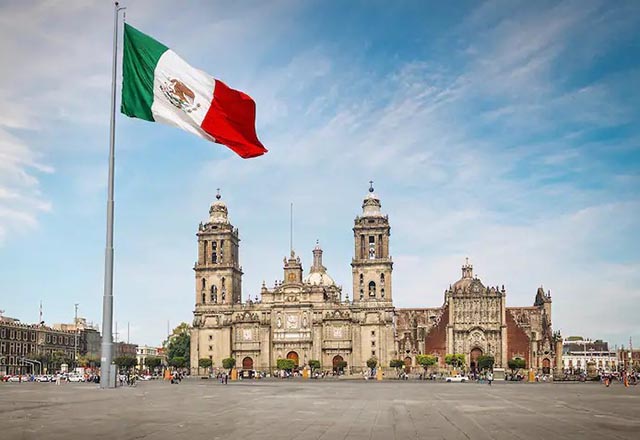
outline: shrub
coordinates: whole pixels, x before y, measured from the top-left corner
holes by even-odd
[[[308,364],[312,371],[321,368],[321,364],[319,360],[309,360]]]
[[[371,369],[375,369],[377,365],[378,362],[376,358],[374,357],[371,358],[366,361],[366,363],[367,367]]]
[[[277,359],[277,368],[280,370],[285,370],[289,371],[294,369],[295,367],[295,362],[291,359]]]
[[[416,362],[420,365],[426,370],[427,370],[429,366],[432,366],[437,364],[438,359],[437,357],[433,355],[424,354],[420,354],[416,356]]]
[[[232,369],[235,367],[236,362],[235,358],[233,358],[229,357],[222,360],[222,364],[223,368],[231,370]]]
[[[403,360],[399,359],[392,359],[390,362],[390,367],[393,368],[400,369],[398,368],[403,368],[405,365]]]

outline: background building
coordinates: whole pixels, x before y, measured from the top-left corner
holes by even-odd
[[[506,307],[506,288],[485,286],[473,273],[473,267],[467,262],[462,268],[462,277],[445,291],[444,305],[436,308],[401,309],[393,306],[392,274],[393,264],[390,254],[390,226],[388,216],[382,214],[380,201],[371,187],[362,204],[362,214],[354,220],[354,256],[351,262],[353,299],[343,295],[341,286],[337,286],[322,263],[323,250],[318,244],[313,251],[313,263],[305,277],[300,257],[293,250],[283,262],[283,278],[270,288],[263,284],[258,300],[241,303],[242,270],[239,261],[239,232],[229,221],[227,207],[218,197],[211,207],[209,220],[198,228],[198,259],[194,268],[196,291],[191,347],[191,367],[195,374],[199,358],[210,358],[215,367],[221,367],[222,358],[235,357],[238,368],[265,370],[274,369],[278,358],[290,358],[299,368],[308,364],[309,360],[319,360],[324,369],[342,369],[345,364],[354,372],[365,370],[367,359],[376,358],[381,366],[388,367],[391,359],[403,359],[408,369],[416,366],[416,354],[435,354],[441,367],[447,353],[466,354],[467,369],[474,369],[479,355],[493,355],[497,367],[507,367],[508,359],[523,358],[527,367],[550,373],[555,364],[555,347],[551,324],[551,296],[541,288],[537,291],[532,307]]]
[[[617,371],[619,362],[617,351],[609,349],[607,341],[586,339],[580,336],[569,336],[563,343],[562,365],[565,372],[570,374],[586,372],[588,363],[592,363],[598,371],[605,372]]]
[[[76,335],[74,331],[61,330],[38,324],[24,324],[13,318],[0,317],[0,374],[17,374],[40,373],[40,364],[43,372],[49,372],[59,370],[62,364],[71,364],[76,350]],[[81,332],[78,336],[78,346],[82,347],[86,346],[85,334]]]

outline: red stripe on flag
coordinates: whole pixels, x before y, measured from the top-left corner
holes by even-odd
[[[249,158],[259,156],[268,151],[257,138],[255,126],[256,105],[252,98],[243,92],[232,89],[222,82],[216,79],[213,100],[210,108],[202,123],[201,128],[215,138],[216,142],[227,146],[243,158]]]

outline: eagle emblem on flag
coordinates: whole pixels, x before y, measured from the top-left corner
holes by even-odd
[[[183,110],[188,113],[195,111],[201,106],[200,103],[195,103],[195,94],[191,89],[178,79],[170,78],[159,87],[170,103],[179,109]]]

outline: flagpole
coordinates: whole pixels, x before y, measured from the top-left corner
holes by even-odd
[[[114,257],[113,240],[114,218],[114,179],[115,157],[115,130],[116,98],[117,58],[118,36],[118,23],[119,11],[126,8],[119,7],[119,2],[114,2],[114,25],[113,48],[111,98],[110,140],[109,155],[108,188],[105,263],[105,268],[103,302],[101,372],[100,389],[115,388],[115,378],[111,373],[113,354],[113,336],[112,332],[113,310],[113,267]]]

